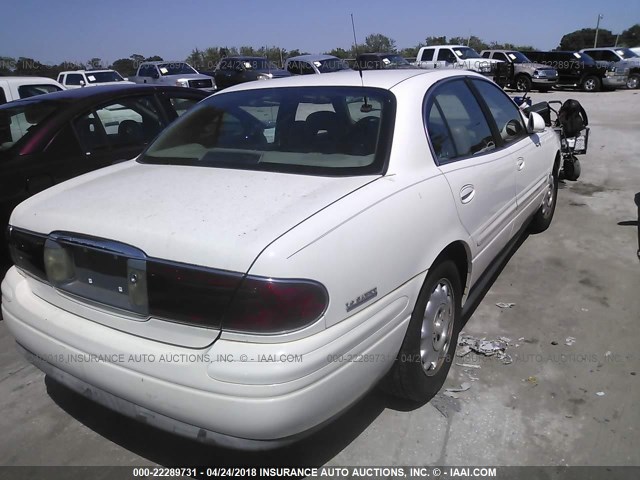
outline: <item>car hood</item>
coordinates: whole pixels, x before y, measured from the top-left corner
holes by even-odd
[[[12,212],[11,225],[47,235],[53,231],[74,232],[122,242],[142,249],[148,256],[234,271],[246,272],[254,260],[269,243],[328,205],[373,180],[376,176],[342,177],[325,177],[202,167],[142,164],[130,161],[97,171],[55,186],[23,202]]]

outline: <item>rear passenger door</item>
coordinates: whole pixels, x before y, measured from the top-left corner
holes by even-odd
[[[433,153],[440,169],[447,179],[462,223],[474,242],[476,272],[480,274],[511,238],[513,221],[516,211],[516,169],[510,154],[499,147],[494,128],[490,125],[485,112],[464,78],[457,78],[438,85],[428,93],[425,113],[428,134]]]

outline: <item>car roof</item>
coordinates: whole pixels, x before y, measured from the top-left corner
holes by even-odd
[[[0,80],[13,81],[18,81],[22,82],[29,81],[37,82],[48,81],[52,82],[53,84],[60,85],[56,80],[49,77],[37,76],[0,76]]]
[[[23,103],[36,103],[42,101],[69,102],[74,102],[86,100],[99,101],[103,98],[108,100],[115,94],[141,93],[148,92],[170,91],[179,93],[187,90],[191,92],[199,91],[195,89],[185,89],[184,87],[156,85],[130,84],[115,84],[113,85],[103,85],[87,88],[69,89],[56,92],[33,96],[28,98],[7,103],[4,105]]]
[[[439,69],[429,70],[417,69],[369,70],[362,71],[362,78],[359,71],[345,71],[337,75],[300,75],[270,80],[266,82],[246,82],[223,90],[220,94],[227,92],[256,89],[287,87],[318,86],[362,86],[386,89],[390,89],[404,81],[422,75],[427,83],[435,82],[443,78],[463,75],[476,76],[483,76],[474,72],[452,69]]]
[[[332,55],[322,54],[304,54],[306,55],[301,55],[293,57],[288,58],[287,61],[317,61],[337,59],[339,58]]]
[[[84,69],[80,69],[82,70],[63,71],[59,73],[61,74],[74,73],[91,73],[108,72],[112,72],[115,70],[111,69],[90,69],[88,70]]]

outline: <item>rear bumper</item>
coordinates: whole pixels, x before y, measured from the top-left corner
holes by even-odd
[[[118,412],[168,431],[203,441],[242,449],[267,449],[291,442],[339,414],[374,386],[390,367],[401,345],[410,313],[407,298],[396,291],[395,300],[381,299],[370,307],[335,326],[302,340],[265,346],[265,351],[299,355],[300,362],[281,361],[240,365],[236,362],[243,352],[259,352],[261,345],[219,340],[205,349],[189,349],[141,338],[91,321],[56,307],[33,294],[26,279],[13,266],[2,283],[2,312],[7,326],[31,361],[45,372],[72,389]],[[351,359],[364,355],[376,355],[374,362],[334,361],[335,354]],[[217,357],[221,351],[227,359],[229,351],[234,351],[236,361],[227,367]],[[344,323],[337,338],[334,329]],[[362,329],[376,324],[376,331]],[[322,356],[324,361],[319,368],[318,359]]]

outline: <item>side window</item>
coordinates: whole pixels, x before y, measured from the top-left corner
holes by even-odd
[[[481,55],[484,59],[485,58],[489,59],[491,54],[491,52],[485,51],[481,53]]]
[[[175,96],[171,96],[169,99],[172,106],[176,114],[176,116],[180,116],[199,102],[199,99],[193,98],[186,98]]]
[[[73,125],[74,129],[79,139],[81,146],[83,152],[88,155],[101,150],[107,149],[109,145],[105,133],[104,127],[94,112],[89,112],[74,120]]]
[[[4,88],[0,87],[0,105],[1,105],[8,102],[7,101],[5,93]]]
[[[433,60],[434,50],[432,49],[424,49],[422,55],[420,59],[420,61],[431,61]]]
[[[43,94],[55,92],[62,90],[58,86],[52,85],[42,84],[44,85],[23,85],[18,87],[18,94],[21,99]]]
[[[620,60],[616,55],[616,54],[610,51],[602,51],[600,52],[601,56],[600,59],[612,62],[616,62]],[[597,60],[597,58],[592,56],[593,58]]]
[[[525,126],[523,122],[522,117],[518,109],[502,90],[489,82],[477,80],[473,80],[473,84],[477,89],[489,108],[498,130],[504,143],[508,144],[523,138],[527,135]]]
[[[448,81],[436,89],[428,106],[429,115],[431,115],[431,102],[435,103],[441,115],[441,119],[447,127],[456,152],[456,158],[465,157],[489,152],[496,148],[494,138],[486,119],[477,101],[463,80]],[[440,155],[445,155],[441,152],[450,153],[445,148],[446,142],[444,142]],[[450,159],[452,157],[442,157]]]
[[[163,124],[161,115],[152,96],[125,98],[105,105],[76,119],[73,124],[84,151],[88,153],[111,147],[142,146],[146,144],[156,136],[162,129]]]
[[[298,61],[292,61],[287,64],[287,71],[293,75],[297,75],[301,74],[299,63]]]
[[[80,85],[82,84],[80,83],[84,81],[83,75],[81,74],[67,74],[66,77],[66,85]]]
[[[454,63],[457,61],[455,56],[451,50],[447,48],[441,48],[438,53],[437,61],[443,61],[447,63]]]
[[[306,75],[311,74],[315,74],[315,71],[311,65],[307,62],[301,62],[301,74]]]
[[[502,61],[507,62],[509,61],[504,53],[500,52],[495,52],[493,58],[493,59]]]
[[[68,124],[63,128],[62,128],[46,148],[45,151],[49,154],[57,156],[73,156],[81,154],[82,150],[75,135],[74,134],[70,124]]]
[[[438,160],[448,160],[457,157],[456,153],[448,126],[445,123],[437,103],[433,101],[427,113],[427,128],[430,141],[434,151],[435,155]]]
[[[64,76],[63,74],[59,74],[57,78],[57,82],[61,83],[61,84],[65,83],[63,81]]]

